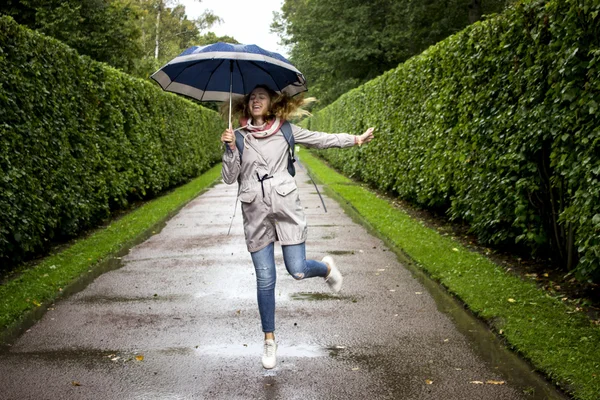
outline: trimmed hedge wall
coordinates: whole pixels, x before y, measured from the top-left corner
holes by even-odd
[[[369,126],[377,126],[376,140],[366,147],[349,151],[326,151],[323,156],[345,173],[420,205],[447,212],[452,218],[468,222],[472,230],[483,243],[525,248],[539,256],[547,257],[576,272],[580,278],[600,280],[600,3],[580,0],[521,1],[503,14],[471,26],[385,74],[346,94],[308,120],[307,125],[312,130],[361,132]]]
[[[62,43],[20,26],[8,17],[1,17],[0,25],[0,261],[6,265],[45,248],[52,238],[74,236],[84,229],[97,225],[114,210],[126,206],[129,202],[154,196],[203,172],[220,159],[219,132],[224,128],[218,114],[175,95],[166,93],[150,82],[134,78],[77,53]]]

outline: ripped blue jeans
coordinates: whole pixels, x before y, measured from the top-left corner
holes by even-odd
[[[263,332],[275,332],[275,299],[276,269],[274,257],[274,242],[264,248],[255,252],[251,252],[251,256],[255,267],[257,283],[257,298],[262,327]],[[314,277],[327,277],[327,265],[319,261],[313,260],[306,260],[305,243],[295,245],[283,245],[282,250],[285,266],[288,272],[294,279],[299,280]]]

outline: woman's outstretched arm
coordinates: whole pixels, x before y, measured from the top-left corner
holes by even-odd
[[[328,148],[343,148],[352,147],[356,145],[361,145],[367,143],[373,139],[373,132],[375,128],[369,128],[361,135],[353,135],[345,133],[333,134],[329,134],[324,132],[312,131],[293,125],[292,124],[292,129],[294,137],[296,143],[305,145],[308,147],[323,149]]]

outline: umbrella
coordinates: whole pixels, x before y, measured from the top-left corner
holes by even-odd
[[[229,101],[229,126],[231,130],[231,102],[233,95],[245,95],[250,93],[257,85],[262,84],[267,86],[276,92],[283,93],[293,96],[307,90],[306,81],[303,75],[285,58],[279,54],[265,50],[255,45],[233,44],[219,42],[205,46],[194,46],[187,49],[156,72],[151,76],[164,90],[181,94],[202,101]]]

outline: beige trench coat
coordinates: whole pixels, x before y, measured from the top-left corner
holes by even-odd
[[[291,245],[305,242],[307,235],[306,219],[300,202],[295,179],[287,172],[288,152],[288,144],[281,131],[269,137],[257,139],[251,135],[247,135],[242,160],[237,149],[231,151],[227,145],[222,158],[222,178],[227,185],[238,181],[238,197],[241,203],[245,236],[248,251],[255,252],[276,241],[284,245]],[[339,148],[352,147],[355,142],[354,136],[349,134],[332,134],[310,131],[291,124],[293,134],[296,144],[302,144],[306,146],[321,149],[335,147]],[[261,183],[258,178],[272,176]],[[245,130],[240,130],[245,135],[249,133]]]

